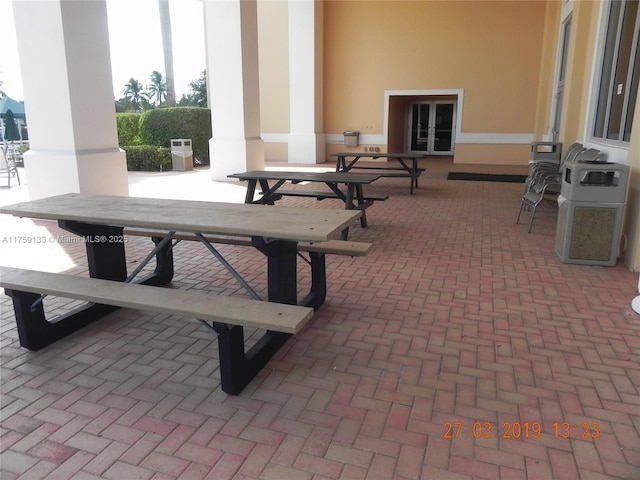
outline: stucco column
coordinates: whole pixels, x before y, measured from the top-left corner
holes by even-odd
[[[208,94],[210,101],[212,124],[212,138],[209,143],[210,148],[211,176],[212,180],[227,180],[226,175],[249,170],[264,170],[264,146],[260,134],[260,121],[258,55],[257,7],[256,0],[205,0],[204,5]]]
[[[24,91],[25,109],[29,127],[30,149],[24,156],[30,199],[72,192],[121,195],[128,195],[128,183],[125,154],[118,147],[108,33],[106,4],[104,0],[82,2],[51,0],[25,2],[14,0],[13,6]]]
[[[325,137],[323,133],[323,35],[323,6],[321,1],[307,0],[288,0],[289,57],[290,119],[290,132],[288,140],[288,163],[321,163],[325,161]]]

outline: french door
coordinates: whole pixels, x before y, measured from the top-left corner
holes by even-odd
[[[456,103],[452,101],[424,101],[412,103],[409,113],[410,117],[409,121],[410,129],[408,151],[422,153],[429,155],[452,155],[455,143],[454,132],[456,109]]]

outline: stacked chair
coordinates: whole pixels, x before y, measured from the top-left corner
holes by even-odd
[[[537,207],[544,200],[555,201],[560,192],[562,171],[564,164],[568,161],[579,161],[598,160],[603,156],[598,150],[592,149],[587,150],[581,143],[573,143],[561,158],[555,158],[550,154],[537,154],[536,144],[534,144],[532,158],[530,162],[529,174],[526,178],[516,222],[518,224],[523,210],[531,210],[528,232],[531,231]],[[557,147],[555,151],[559,154],[561,147]],[[547,145],[553,145],[550,141]]]

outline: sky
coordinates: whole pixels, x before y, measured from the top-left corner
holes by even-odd
[[[124,86],[132,76],[145,86],[150,83],[151,73],[155,70],[160,71],[165,78],[165,73],[160,25],[157,0],[106,0],[108,17],[114,93],[114,98],[119,100],[123,95]],[[169,0],[171,19],[176,97],[179,101],[182,95],[190,92],[189,83],[197,79],[206,66],[205,55],[202,0]],[[19,101],[24,100],[11,0],[0,0],[0,78],[3,82],[3,89],[9,97]]]

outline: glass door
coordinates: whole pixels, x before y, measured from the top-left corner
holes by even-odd
[[[413,103],[410,110],[410,120],[409,151],[433,155],[452,155],[454,146],[454,127],[456,107],[455,101],[426,101]]]

